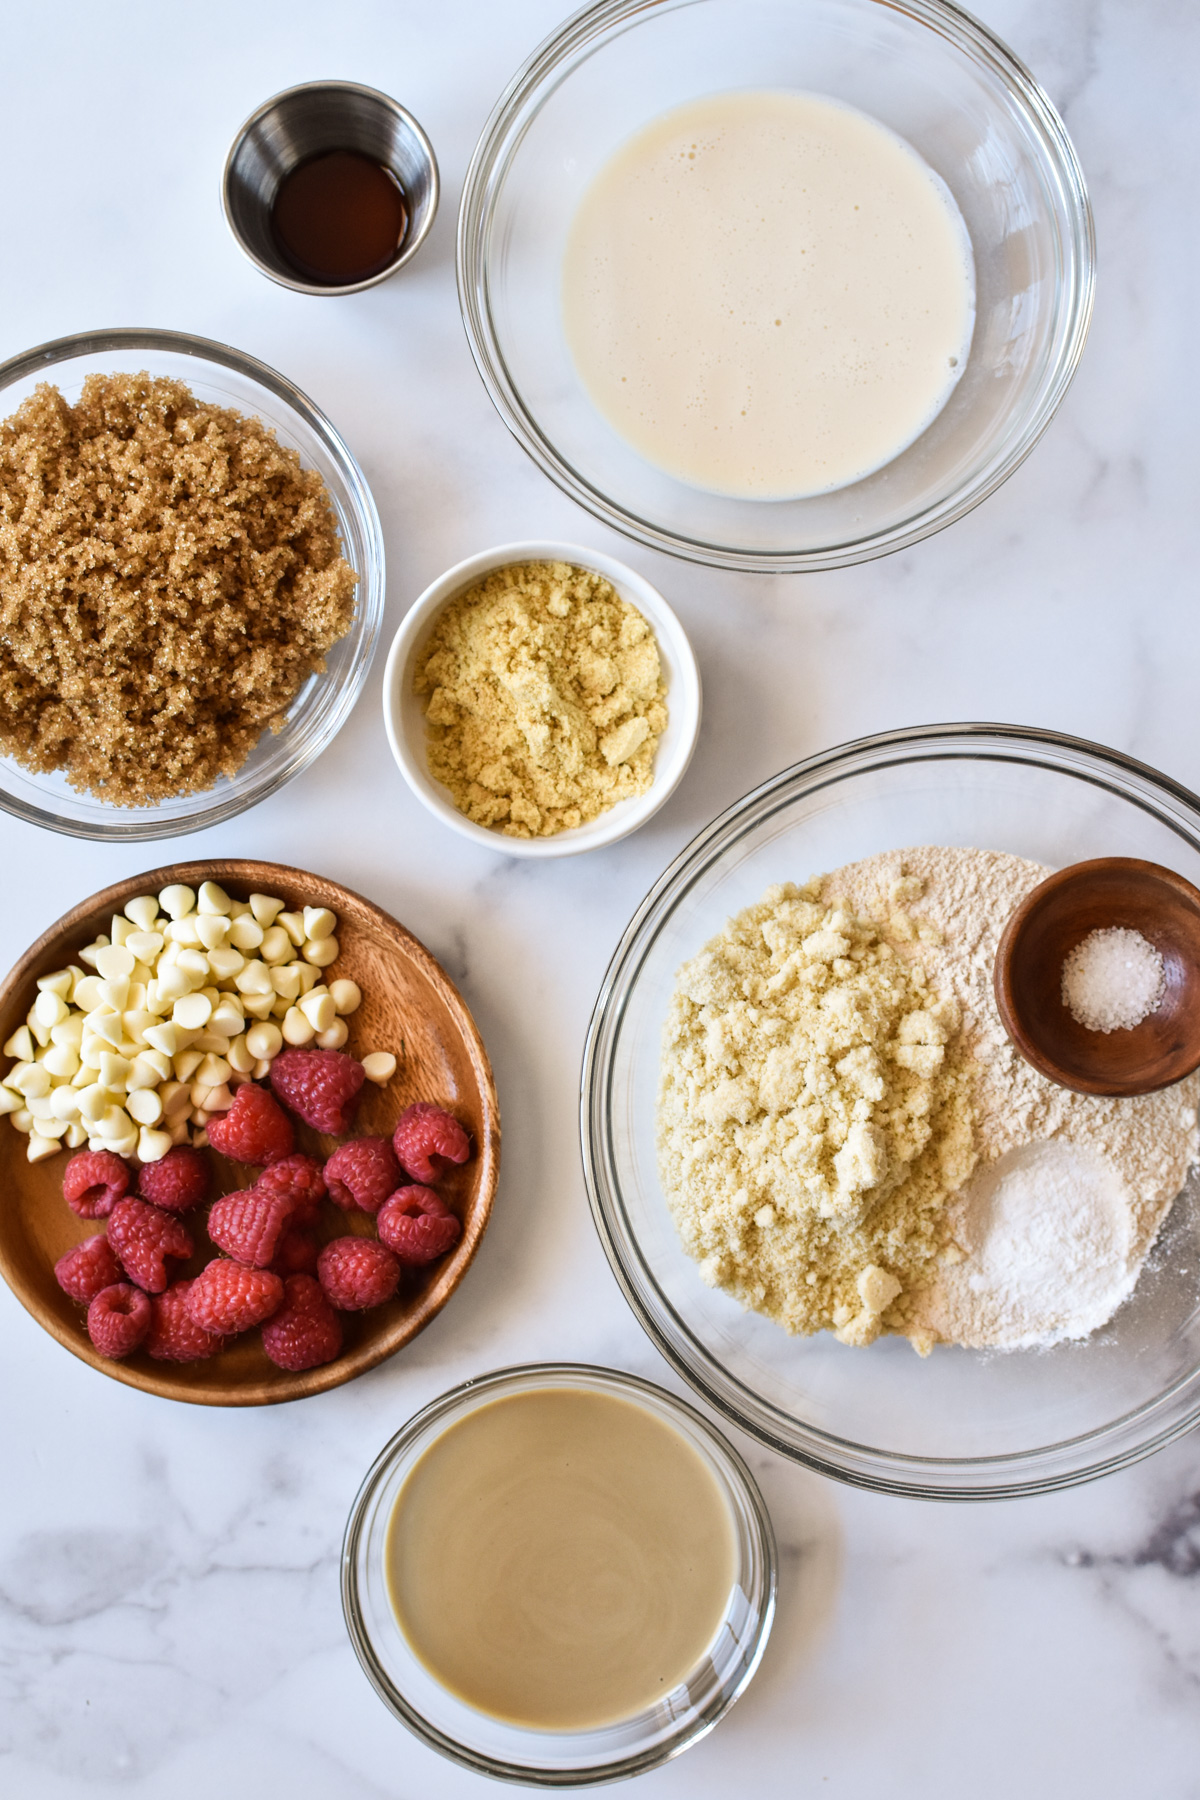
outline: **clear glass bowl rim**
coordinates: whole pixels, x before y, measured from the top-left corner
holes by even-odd
[[[137,842],[187,835],[235,817],[270,796],[305,769],[328,747],[347,719],[365,684],[382,625],[385,581],[385,561],[382,528],[374,500],[363,473],[341,435],[310,398],[284,376],[256,358],[220,342],[166,329],[130,327],[86,331],[47,341],[0,364],[0,413],[4,413],[4,393],[12,384],[77,357],[138,350],[192,356],[226,368],[260,385],[280,400],[320,439],[343,479],[367,550],[367,566],[359,571],[360,585],[352,631],[353,660],[319,731],[299,745],[285,764],[241,789],[236,776],[217,800],[196,795],[197,809],[193,813],[141,820],[122,819],[123,809],[115,807],[103,823],[73,820],[0,791],[0,809],[29,823],[70,836],[105,842]]]
[[[1043,435],[1072,382],[1085,346],[1094,303],[1096,251],[1094,222],[1083,171],[1062,119],[1034,76],[1001,39],[951,0],[884,0],[891,10],[906,14],[988,66],[998,75],[1039,129],[1048,159],[1054,164],[1067,207],[1069,230],[1064,285],[1069,289],[1068,320],[1056,366],[1021,434],[998,458],[987,458],[967,484],[910,518],[871,534],[811,550],[759,552],[707,542],[659,527],[613,501],[571,466],[528,413],[494,330],[488,300],[487,242],[494,203],[538,106],[539,89],[551,93],[571,71],[563,68],[589,43],[660,8],[694,4],[696,0],[601,0],[574,13],[536,48],[503,91],[481,131],[464,181],[457,224],[456,270],[460,308],[468,343],[484,386],[505,425],[542,472],[597,519],[650,548],[710,567],[771,573],[814,571],[844,567],[900,551],[953,523],[979,505],[1014,473]]]
[[[714,1425],[685,1400],[643,1377],[606,1366],[569,1362],[515,1364],[468,1379],[434,1399],[410,1419],[384,1446],[365,1476],[351,1508],[342,1547],[341,1590],[345,1622],[358,1660],[379,1698],[418,1738],[453,1762],[492,1778],[534,1787],[557,1788],[598,1785],[638,1775],[672,1760],[714,1728],[745,1690],[759,1667],[773,1624],[777,1593],[778,1555],[772,1522],[756,1481],[737,1450]],[[466,1414],[498,1388],[518,1391],[543,1385],[547,1380],[577,1381],[638,1396],[644,1395],[680,1414],[715,1446],[740,1491],[752,1526],[764,1577],[762,1597],[751,1654],[737,1682],[708,1711],[663,1743],[605,1764],[567,1770],[537,1768],[504,1762],[456,1742],[427,1720],[396,1690],[375,1656],[359,1605],[357,1560],[369,1502],[397,1459],[420,1437],[433,1438],[436,1428]]]
[[[659,927],[681,897],[735,839],[792,798],[868,768],[934,760],[1000,760],[1040,766],[1086,778],[1122,799],[1152,812],[1200,853],[1200,796],[1149,765],[1090,740],[1036,728],[985,722],[950,722],[887,732],[849,741],[791,766],[747,793],[704,828],[669,865],[633,916],[611,958],[589,1024],[581,1071],[580,1128],[584,1174],[593,1221],[616,1280],[638,1321],[669,1364],[717,1413],[782,1456],[849,1485],[911,1498],[966,1500],[1018,1498],[1075,1486],[1138,1462],[1200,1424],[1200,1365],[1151,1400],[1096,1430],[1033,1450],[970,1458],[926,1457],[872,1448],[789,1418],[726,1373],[661,1295],[628,1224],[608,1149],[609,1091],[613,1049],[632,988]],[[1162,801],[1177,809],[1164,816]]]

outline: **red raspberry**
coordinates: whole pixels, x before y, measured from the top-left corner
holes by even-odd
[[[268,1090],[248,1081],[237,1088],[231,1108],[225,1114],[213,1116],[207,1128],[209,1142],[219,1153],[237,1162],[254,1165],[270,1164],[290,1156],[295,1148],[294,1129]]]
[[[137,1348],[146,1336],[151,1322],[151,1304],[146,1294],[128,1283],[119,1282],[103,1289],[93,1298],[88,1308],[87,1329],[92,1343],[101,1354],[114,1358],[123,1358]]]
[[[309,1224],[319,1215],[321,1201],[326,1196],[326,1180],[320,1163],[316,1158],[303,1154],[295,1154],[273,1164],[261,1173],[254,1184],[254,1191],[259,1194],[282,1195],[292,1200],[292,1224]]]
[[[410,1186],[399,1189],[378,1212],[377,1223],[380,1238],[405,1265],[418,1266],[429,1263],[444,1254],[458,1241],[462,1231],[461,1222],[434,1191],[422,1186]]]
[[[251,1267],[266,1268],[274,1259],[280,1239],[292,1216],[292,1202],[284,1195],[261,1194],[255,1189],[231,1193],[215,1201],[208,1215],[208,1233],[213,1243],[226,1252],[237,1262]]]
[[[194,1321],[187,1309],[186,1300],[193,1283],[185,1279],[174,1281],[164,1292],[151,1299],[151,1320],[144,1347],[151,1357],[161,1360],[187,1362],[205,1359],[223,1348],[224,1341],[222,1337],[203,1328]]]
[[[291,1275],[284,1284],[285,1294],[282,1306],[263,1327],[262,1340],[265,1353],[276,1365],[287,1370],[298,1371],[331,1362],[342,1348],[342,1328],[337,1315],[318,1282],[310,1274]]]
[[[324,1172],[330,1199],[344,1211],[356,1207],[373,1215],[396,1187],[401,1175],[388,1139],[377,1137],[363,1137],[340,1146],[327,1161]]]
[[[185,1145],[173,1147],[160,1161],[143,1164],[139,1173],[137,1191],[142,1198],[166,1211],[181,1214],[208,1198],[211,1178],[211,1166],[202,1151]]]
[[[270,1082],[275,1095],[306,1123],[318,1131],[339,1136],[346,1135],[351,1129],[358,1096],[365,1080],[365,1073],[361,1064],[344,1052],[332,1050],[305,1050],[290,1048],[278,1053],[271,1065]]]
[[[289,1228],[280,1239],[271,1267],[277,1273],[285,1277],[295,1274],[315,1275],[318,1262],[318,1245],[307,1231]]]
[[[432,1184],[444,1171],[445,1164],[463,1164],[470,1156],[469,1137],[460,1122],[442,1108],[427,1102],[418,1102],[408,1107],[402,1114],[393,1134],[393,1148],[402,1167],[417,1183]]]
[[[191,1235],[179,1219],[141,1200],[132,1197],[118,1201],[109,1220],[109,1240],[119,1257],[127,1275],[148,1293],[161,1293],[171,1278],[166,1266],[166,1258],[185,1260],[193,1254],[194,1246]]]
[[[265,1270],[251,1269],[226,1258],[218,1258],[208,1264],[193,1281],[185,1299],[186,1309],[192,1319],[205,1330],[228,1336],[248,1329],[268,1318],[277,1310],[283,1298],[284,1284],[280,1276]]]
[[[128,1192],[132,1172],[120,1157],[109,1151],[81,1151],[70,1159],[63,1173],[63,1193],[68,1205],[80,1217],[89,1219],[108,1217],[116,1203]]]
[[[124,1272],[115,1252],[105,1236],[97,1235],[86,1240],[67,1252],[55,1265],[54,1272],[60,1288],[73,1299],[87,1305],[105,1288],[122,1281]]]
[[[385,1245],[374,1240],[355,1236],[345,1236],[326,1244],[319,1256],[318,1275],[321,1286],[334,1306],[343,1311],[361,1310],[381,1304],[392,1298],[400,1281],[401,1269],[398,1259]]]

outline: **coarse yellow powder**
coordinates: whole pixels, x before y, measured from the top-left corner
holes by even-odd
[[[932,1280],[940,1254],[954,1252],[945,1209],[973,1168],[972,1083],[957,1048],[959,1006],[842,901],[824,902],[819,879],[802,888],[789,884],[770,888],[761,903],[739,912],[699,955],[681,967],[665,1028],[658,1117],[659,1165],[664,1188],[685,1248],[699,1263],[703,1279],[798,1334],[830,1329],[845,1343],[864,1345],[885,1331],[907,1334],[923,1352],[934,1342],[931,1332],[909,1322],[913,1299]]]
[[[623,800],[644,794],[652,784],[655,747],[667,724],[666,690],[656,641],[647,620],[599,574],[562,562],[524,562],[493,571],[443,609],[417,663],[413,691],[427,697],[429,773],[448,788],[458,809],[473,822],[517,838],[547,837],[588,822]]]

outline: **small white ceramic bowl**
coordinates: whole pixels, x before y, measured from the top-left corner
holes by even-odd
[[[550,540],[531,540],[493,547],[459,563],[430,585],[411,607],[394,638],[386,666],[383,689],[384,720],[393,755],[414,794],[436,816],[460,834],[501,853],[526,858],[559,857],[607,846],[637,829],[660,808],[682,779],[696,745],[701,713],[701,686],[698,668],[681,623],[658,591],[635,571],[609,556],[578,545]],[[620,802],[590,823],[545,838],[523,839],[471,822],[455,807],[448,790],[429,773],[426,750],[427,733],[423,700],[413,692],[414,665],[442,608],[494,569],[526,561],[562,561],[600,574],[647,619],[655,634],[667,688],[668,726],[657,746],[652,787],[641,797]]]

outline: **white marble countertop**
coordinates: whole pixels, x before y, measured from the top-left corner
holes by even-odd
[[[485,1783],[429,1753],[392,1720],[361,1675],[342,1626],[336,1574],[343,1521],[366,1465],[406,1416],[467,1374],[527,1358],[608,1361],[676,1386],[623,1303],[589,1223],[575,1133],[578,1058],[592,1001],[619,931],[664,863],[720,808],[781,767],[830,744],[895,725],[968,718],[1038,723],[1110,743],[1200,788],[1200,714],[1195,697],[1196,440],[1188,352],[1197,279],[1194,192],[1200,133],[1193,93],[1200,23],[1182,0],[986,0],[986,18],[1036,72],[1065,115],[1092,187],[1101,250],[1098,311],[1080,376],[1043,443],[1007,486],[964,522],[902,556],[815,578],[738,578],[659,558],[604,531],[538,475],[495,416],[469,358],[453,292],[453,227],[459,187],[479,124],[513,68],[558,19],[564,1],[214,0],[186,9],[137,0],[53,0],[5,10],[0,74],[1,358],[82,327],[145,323],[188,330],[236,344],[289,374],[331,415],[362,462],[384,518],[389,568],[386,636],[427,581],[467,553],[518,536],[556,535],[623,555],[662,587],[692,634],[707,693],[702,743],[681,790],[638,837],[587,858],[534,866],[466,845],[421,811],[390,762],[379,712],[381,657],[352,720],[315,768],[248,816],[178,844],[108,849],[42,833],[0,815],[4,962],[70,904],[114,879],[177,856],[248,854],[335,874],[402,917],[459,980],[494,1058],[504,1112],[506,1159],[494,1224],[457,1299],[414,1345],[366,1378],[295,1407],[226,1413],[163,1403],[104,1380],[60,1349],[0,1290],[0,1791],[16,1800],[193,1799],[258,1792],[307,1800],[410,1800],[482,1794]],[[755,1685],[709,1740],[639,1785],[647,1796],[716,1800],[743,1793],[921,1800],[1200,1795],[1200,1439],[1190,1438],[1123,1475],[1051,1499],[955,1508],[871,1496],[829,1484],[750,1445],[783,1547],[779,1622]],[[263,97],[325,74],[361,79],[401,98],[434,138],[446,194],[431,240],[405,276],[351,300],[317,301],[272,286],[239,254],[219,215],[218,177],[233,130]]]

